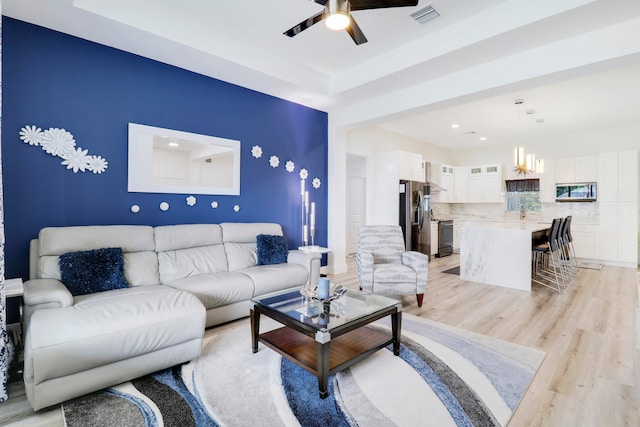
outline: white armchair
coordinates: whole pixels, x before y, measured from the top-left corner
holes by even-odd
[[[399,295],[416,294],[418,304],[421,308],[427,282],[428,272],[428,255],[413,251],[406,251],[404,244],[404,237],[400,226],[375,225],[377,226],[358,226],[358,251],[356,255],[356,261],[361,291],[379,294],[394,294]]]

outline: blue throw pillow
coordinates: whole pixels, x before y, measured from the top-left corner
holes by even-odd
[[[257,236],[257,265],[265,265],[287,263],[288,251],[286,240],[284,236],[283,236],[261,234]]]
[[[94,250],[74,252],[64,254],[59,257],[59,265],[61,273],[61,280],[73,296],[130,287],[124,275],[124,260],[122,248],[103,248]]]

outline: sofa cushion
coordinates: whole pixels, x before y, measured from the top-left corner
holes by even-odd
[[[154,228],[155,242],[155,251],[160,252],[190,248],[217,245],[223,243],[222,236],[222,230],[219,224],[182,224],[176,225],[158,226]]]
[[[222,244],[209,246],[188,248],[177,250],[170,250],[158,253],[158,260],[160,279],[162,284],[170,284],[174,281],[196,275],[223,272],[228,270],[226,253]]]
[[[256,243],[237,243],[229,242],[224,244],[225,250],[227,257],[229,271],[236,271],[251,266],[255,266],[257,263],[257,247]]]
[[[238,271],[244,273],[252,279],[254,284],[254,295],[259,296],[267,293],[304,285],[308,279],[308,272],[306,268],[297,264],[279,264],[275,265],[265,265],[249,267]]]
[[[61,255],[59,259],[61,274],[61,281],[74,296],[130,287],[124,275],[124,258],[121,248],[102,248],[95,250],[72,252]]]
[[[253,297],[254,293],[254,283],[247,275],[236,272],[219,272],[217,273],[205,274],[189,277],[169,283],[169,286],[186,291],[196,296],[203,304],[207,310],[218,307],[242,301],[247,301]]]
[[[35,385],[49,379],[61,377],[138,356],[193,340],[201,338],[204,330],[206,314],[203,306],[194,295],[161,285],[150,285],[77,296],[73,306],[56,309],[35,310],[27,328],[27,337],[29,356],[25,355],[25,361],[29,360],[29,366],[25,366],[25,372],[32,374]]]
[[[288,251],[286,239],[282,236],[274,235],[261,234],[257,236],[257,265],[266,265],[286,263]]]
[[[38,259],[35,273],[37,278],[48,278],[60,280],[59,256],[65,253],[111,247],[119,247],[123,250],[125,263],[124,272],[130,286],[136,286],[160,283],[158,272],[158,261],[155,251],[154,228],[149,226],[110,225],[106,226],[47,227],[41,230],[38,237],[37,246]]]

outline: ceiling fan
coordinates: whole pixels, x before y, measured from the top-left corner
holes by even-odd
[[[322,20],[326,20],[327,26],[332,29],[338,30],[345,29],[357,45],[365,43],[368,41],[364,34],[359,27],[350,12],[359,10],[376,9],[398,7],[416,6],[419,0],[311,0],[316,3],[324,6],[324,10],[301,22],[283,33],[289,37],[293,37],[303,31]]]

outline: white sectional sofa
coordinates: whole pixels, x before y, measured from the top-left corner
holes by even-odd
[[[200,354],[204,328],[248,316],[250,298],[280,290],[298,288],[310,282],[316,283],[320,270],[320,255],[291,250],[286,263],[257,266],[257,238],[259,234],[282,236],[281,225],[270,223],[224,223],[158,226],[89,226],[44,228],[30,246],[30,280],[25,282],[24,301],[24,382],[29,403],[36,410],[97,390],[194,359]],[[124,274],[128,287],[74,296],[61,281],[60,255],[102,248],[123,248]]]

